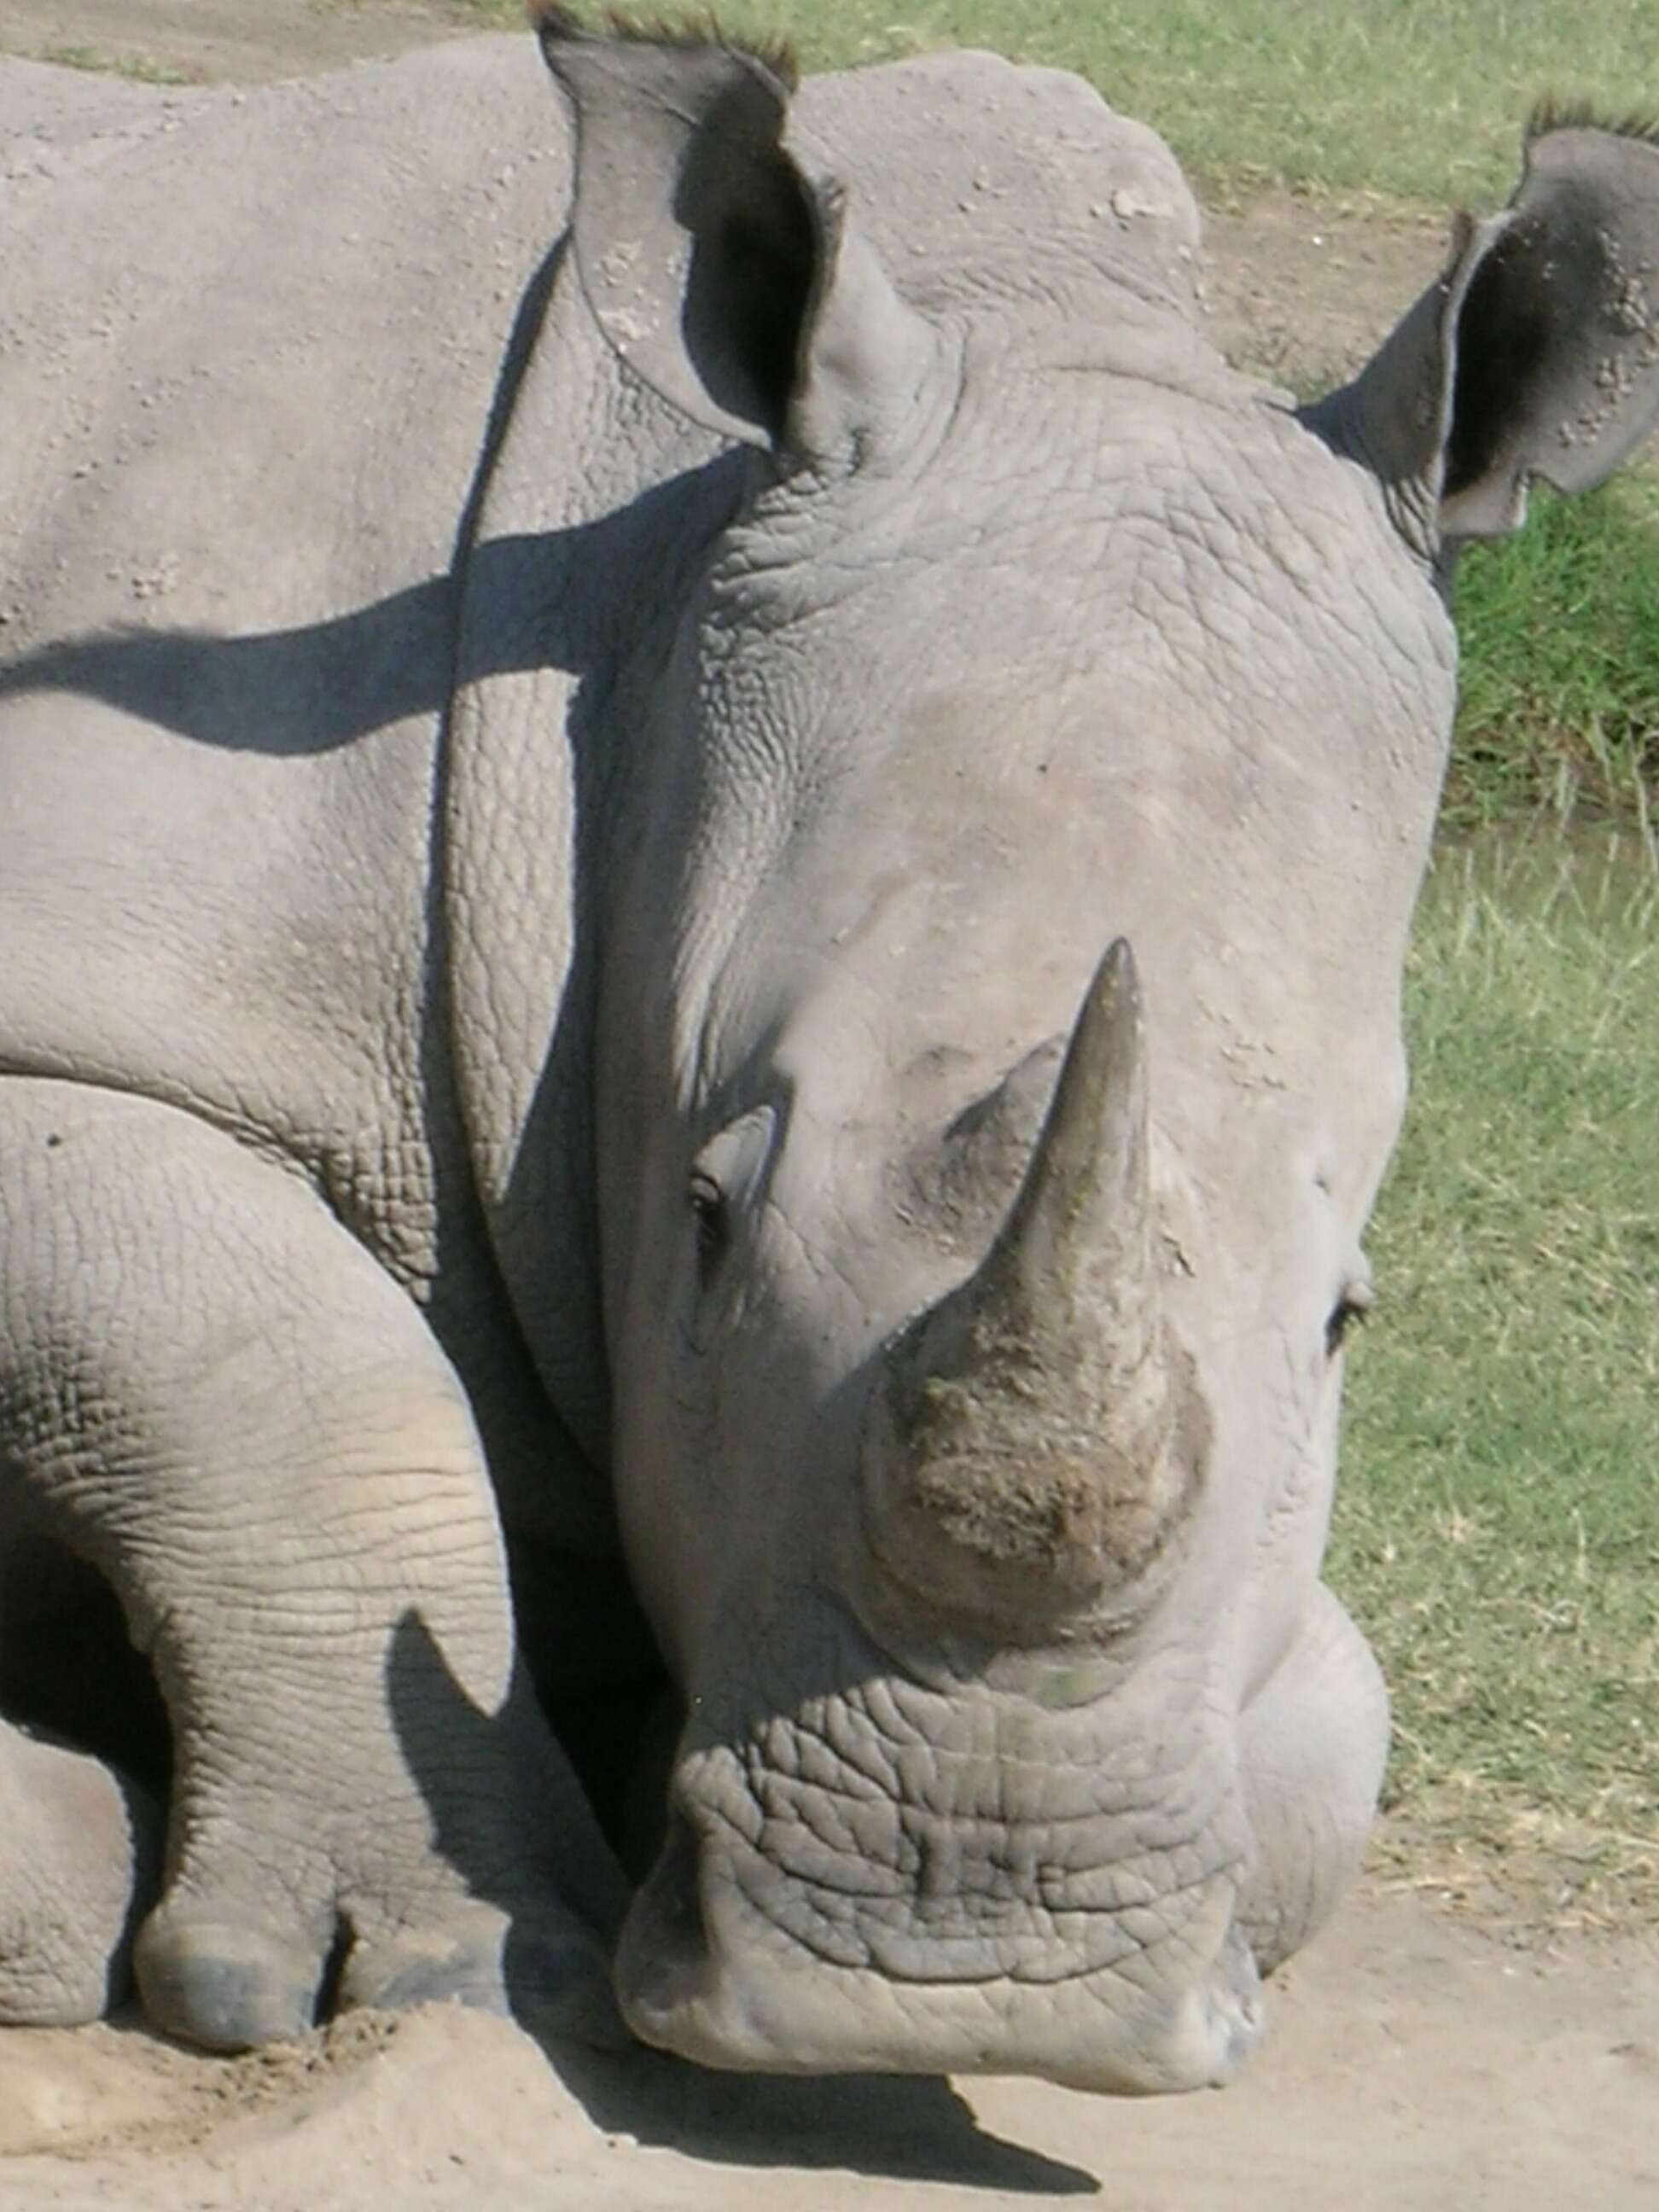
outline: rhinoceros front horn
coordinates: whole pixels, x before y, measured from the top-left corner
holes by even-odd
[[[1089,989],[1017,1199],[977,1272],[893,1342],[866,1425],[864,1476],[867,1530],[883,1567],[936,1607],[1005,1634],[1111,1598],[1143,1580],[1184,1513],[1191,1458],[1175,1450],[1176,1401],[1153,1253],[1144,1018],[1134,960],[1121,939],[1107,952]]]

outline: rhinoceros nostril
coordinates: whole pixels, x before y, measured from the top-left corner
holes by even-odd
[[[661,1850],[629,1915],[618,1950],[616,1976],[619,1997],[630,2027],[646,2040],[653,2040],[653,2024],[704,1994],[711,1974],[710,1943],[702,1912],[699,1882],[700,1846],[684,1812],[673,1806]]]
[[[698,1890],[699,1847],[690,1823],[678,1806],[671,1809],[668,1829],[653,1883],[659,1891],[659,1910],[666,1933],[672,1934],[681,1947],[693,1947],[706,1953],[707,1941]]]

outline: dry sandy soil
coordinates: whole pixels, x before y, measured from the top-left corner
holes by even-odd
[[[1659,2201],[1659,1946],[1526,1954],[1414,1901],[1362,1899],[1277,1984],[1273,2034],[1248,2077],[1226,2093],[1136,2103],[1092,2098],[1028,2081],[881,2079],[795,2083],[702,2074],[641,2053],[632,2061],[551,2060],[507,2024],[450,2009],[350,2019],[310,2045],[230,2062],[185,2055],[118,2026],[68,2033],[13,2032],[0,2051],[0,2198],[3,2212],[915,2212],[1091,2195],[1116,2212],[1503,2212],[1522,2206],[1587,2212],[1650,2212]]]
[[[1019,2081],[879,2081],[793,2084],[711,2076],[641,2054],[627,2062],[551,2057],[507,2024],[451,2011],[351,2019],[305,2045],[229,2062],[164,2048],[133,2024],[0,2038],[0,2212],[304,2211],[729,2212],[788,2203],[793,2212],[984,2205],[1091,2194],[1118,2212],[1472,2212],[1522,2204],[1648,2212],[1659,2203],[1659,1943],[1646,1936],[1516,1949],[1498,1917],[1462,1922],[1417,1898],[1361,1894],[1308,1956],[1279,1978],[1272,2039],[1243,2084],[1220,2095],[1127,2105]],[[1351,363],[1434,270],[1442,226],[1277,197],[1211,212],[1211,306],[1222,342],[1235,356],[1289,381]],[[305,73],[455,32],[455,17],[437,6],[313,7],[305,0],[0,0],[0,49],[40,57],[65,51],[197,76],[247,80]]]

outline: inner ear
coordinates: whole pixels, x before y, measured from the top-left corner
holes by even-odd
[[[1600,127],[1585,115],[1541,110],[1529,125],[1525,172],[1505,226],[1475,268],[1457,312],[1452,422],[1443,493],[1443,523],[1448,535],[1496,535],[1524,519],[1528,481],[1537,477],[1564,493],[1585,489],[1606,479],[1650,433],[1659,417],[1659,307],[1651,276],[1659,253],[1659,149],[1650,127],[1632,121]]]
[[[1538,478],[1566,493],[1603,482],[1659,424],[1659,306],[1650,273],[1659,263],[1659,145],[1644,125],[1601,126],[1544,113],[1534,118],[1522,182],[1506,210],[1482,223],[1461,225],[1445,275],[1419,299],[1353,383],[1302,411],[1305,426],[1376,475],[1401,533],[1425,557],[1437,560],[1463,539],[1504,535],[1525,520],[1529,483]]]
[[[832,182],[805,176],[784,141],[789,90],[772,58],[721,44],[717,35],[620,25],[610,37],[586,34],[562,9],[539,10],[543,50],[575,114],[575,185],[570,225],[572,258],[586,306],[614,353],[642,383],[715,434],[831,466],[860,457],[884,436],[901,438],[935,352],[932,327],[896,295]]]
[[[1452,411],[1445,457],[1443,498],[1449,500],[1496,473],[1513,420],[1538,408],[1540,392],[1548,383],[1553,341],[1565,319],[1581,327],[1592,310],[1586,262],[1570,255],[1556,260],[1548,275],[1556,295],[1534,279],[1532,264],[1539,254],[1538,225],[1516,223],[1498,239],[1474,273],[1458,312]]]
[[[732,192],[726,132],[715,117],[713,128],[691,141],[672,210],[693,240],[682,322],[685,346],[699,380],[719,408],[759,426],[775,446],[781,441],[793,392],[822,241],[811,195],[793,161],[777,146],[755,153],[750,189],[737,198]]]

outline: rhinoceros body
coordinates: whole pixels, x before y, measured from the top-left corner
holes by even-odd
[[[1475,232],[1357,385],[1301,414],[1217,358],[1194,307],[1195,210],[1168,153],[1073,78],[961,55],[808,82],[790,102],[774,65],[690,40],[590,40],[550,15],[554,99],[526,40],[491,40],[259,95],[155,96],[19,67],[0,91],[10,116],[0,544],[0,1708],[68,1741],[0,1725],[0,2018],[93,2017],[119,1979],[129,1919],[150,2017],[222,2048],[303,2027],[334,1960],[342,2003],[459,1996],[601,2029],[610,1984],[635,2033],[708,2063],[754,2067],[1024,2069],[1108,2089],[1225,2080],[1260,2032],[1260,1979],[1328,1914],[1363,1844],[1385,1750],[1385,1698],[1364,1643],[1320,1581],[1346,1324],[1370,1297],[1360,1236],[1403,1106],[1397,989],[1452,714],[1454,648],[1443,587],[1458,541],[1519,520],[1528,478],[1605,476],[1651,422],[1659,151],[1585,128],[1540,137],[1516,208]],[[665,1661],[678,1718],[657,1784],[655,1861],[632,1899],[531,1688],[524,1652],[586,1773]],[[171,1729],[162,1863],[143,1790],[151,1674]]]

